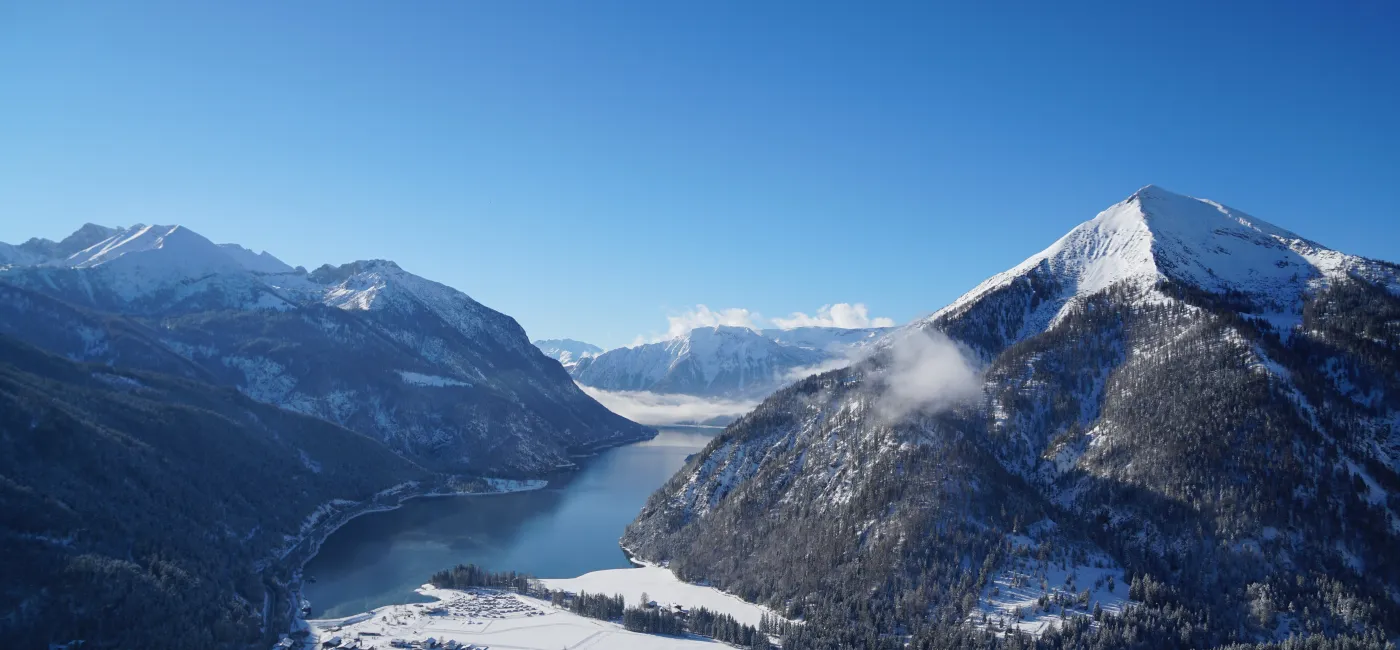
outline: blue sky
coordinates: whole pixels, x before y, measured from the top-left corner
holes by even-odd
[[[642,2],[180,2],[163,3],[0,3],[0,241],[62,236],[81,224],[182,223],[219,242],[232,240],[301,265],[386,257],[516,317],[533,337],[573,337],[612,347],[667,330],[666,318],[701,304],[782,316],[836,302],[866,303],[871,315],[905,321],[936,309],[981,280],[1043,248],[1069,228],[1148,183],[1221,201],[1350,253],[1400,261],[1400,4],[1387,0],[1334,3],[880,3],[878,12],[858,3]]]

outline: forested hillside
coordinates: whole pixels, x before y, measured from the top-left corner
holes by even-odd
[[[53,642],[82,639],[86,648],[137,648],[241,647],[262,641],[266,601],[275,596],[260,574],[321,505],[336,499],[362,500],[404,481],[427,478],[428,473],[369,438],[321,420],[258,403],[233,390],[166,375],[74,363],[0,335],[0,572],[0,634],[8,648],[42,648]]]

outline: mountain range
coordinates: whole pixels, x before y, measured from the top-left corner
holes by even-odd
[[[709,397],[740,398],[762,398],[798,378],[846,364],[890,328],[845,329],[832,327],[807,327],[757,330],[744,327],[722,326],[696,328],[681,336],[662,341],[615,349],[580,359],[571,366],[571,373],[579,383],[595,388],[613,391],[642,391]]]
[[[538,476],[573,465],[574,456],[652,436],[653,431],[612,413],[581,391],[560,364],[537,351],[514,320],[447,286],[408,273],[391,261],[373,260],[306,270],[234,244],[218,245],[180,225],[111,228],[88,224],[60,242],[33,239],[18,245],[0,244],[0,551],[0,635],[17,648],[81,638],[96,647],[186,648],[259,646],[289,624],[298,606],[289,595],[301,562],[339,518],[431,491],[491,491],[496,484],[484,478]]]
[[[783,647],[845,648],[1042,647],[1051,648],[1202,647],[1282,641],[1290,636],[1338,639],[1305,647],[1380,647],[1400,633],[1400,394],[1400,265],[1345,254],[1221,204],[1148,186],[1089,220],[1026,261],[981,283],[948,306],[879,339],[861,361],[785,387],[729,427],[651,497],[622,540],[641,559],[667,563],[681,578],[709,583],[807,622],[788,630]]]
[[[600,347],[587,343],[570,339],[546,339],[533,341],[534,345],[540,349],[545,355],[558,361],[567,369],[572,370],[582,359],[597,356],[605,351]]]
[[[483,306],[457,290],[406,272],[393,262],[374,259],[307,271],[235,245],[218,245],[181,226],[140,226],[118,229],[87,225],[61,242],[34,240],[0,249],[0,331],[74,360],[161,372],[235,388],[254,399],[333,422],[375,438],[412,461],[436,470],[504,475],[537,473],[571,464],[570,455],[651,435],[648,430],[613,414],[580,391],[560,365],[539,352],[512,318]]]

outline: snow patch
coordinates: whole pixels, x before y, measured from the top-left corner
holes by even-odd
[[[1108,615],[1121,614],[1130,604],[1124,571],[1107,555],[1096,549],[1083,553],[1080,564],[1072,562],[1069,555],[1042,561],[1036,555],[1041,543],[1033,534],[1008,536],[1012,556],[991,579],[969,621],[975,626],[997,632],[1016,630],[1037,636],[1074,617],[1093,617],[1096,608]]]
[[[430,387],[470,387],[472,384],[452,378],[407,371],[397,371],[404,382],[411,385]]]

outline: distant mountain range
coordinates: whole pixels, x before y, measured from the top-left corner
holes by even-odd
[[[742,327],[716,326],[697,328],[677,338],[578,357],[570,367],[571,374],[583,385],[611,391],[644,391],[705,397],[750,398],[764,397],[781,387],[805,376],[846,364],[890,328],[846,329],[827,327],[755,330]]]
[[[1025,639],[1001,638],[1010,631],[1028,632],[1042,648],[1210,647],[1307,635],[1350,638],[1305,647],[1380,647],[1400,633],[1400,387],[1400,265],[1341,253],[1226,206],[1148,186],[1079,226],[1040,253],[982,283],[938,312],[881,338],[851,367],[810,377],[776,393],[730,427],[651,498],[622,541],[643,560],[664,561],[684,579],[705,581],[805,620],[784,642],[784,647],[1031,647]]]
[[[533,341],[533,344],[548,356],[558,361],[567,369],[571,370],[577,363],[583,359],[596,356],[603,353],[603,349],[591,344],[569,339],[546,339]]]

